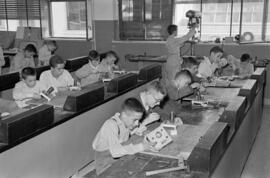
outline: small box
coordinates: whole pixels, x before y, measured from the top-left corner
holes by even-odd
[[[1,121],[0,134],[0,142],[9,144],[15,142],[20,139],[24,137],[32,134],[40,129],[41,129],[52,124],[54,120],[54,110],[53,106],[47,105],[42,105],[32,109],[31,109],[16,115],[11,115],[4,118],[3,117]]]
[[[112,79],[108,84],[107,88],[107,92],[114,93],[119,93],[127,90],[131,88],[136,86],[137,84],[138,79],[138,75],[136,74],[131,73]]]
[[[82,90],[81,91],[77,91],[74,93],[68,96],[66,100],[63,108],[67,111],[77,112],[91,107],[96,104],[104,100],[104,85],[102,84],[95,84],[97,83],[89,85]]]
[[[139,80],[143,80],[150,81],[157,78],[161,78],[162,76],[162,66],[157,64],[152,64],[154,65],[150,65],[145,67],[141,69],[140,69],[138,78]]]

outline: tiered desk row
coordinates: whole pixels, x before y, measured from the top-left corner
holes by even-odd
[[[106,83],[99,82],[88,86],[79,91],[72,91],[61,94],[51,101],[43,104],[33,109],[17,109],[12,101],[2,100],[1,103],[5,102],[5,107],[1,105],[0,112],[4,112],[7,107],[12,115],[1,119],[0,139],[2,144],[0,148],[0,177],[33,177],[43,175],[47,177],[68,177],[95,158],[91,144],[98,130],[104,122],[120,109],[121,104],[126,98],[136,96],[146,87],[148,83],[161,77],[161,66],[155,64],[141,69],[139,74],[130,73],[122,75]],[[194,175],[201,177],[226,177],[239,176],[247,158],[261,123],[264,87],[266,79],[266,68],[257,68],[250,79],[240,82],[237,87],[229,88],[207,88],[208,95],[227,103],[225,107],[202,109],[193,108],[188,104],[182,104],[180,117],[184,120],[184,125],[178,128],[178,134],[173,143],[164,148],[159,154],[175,157],[180,153],[187,155],[187,164],[191,172],[177,171],[173,173],[166,173],[159,176],[164,177],[184,177]],[[127,156],[119,160],[100,176],[124,177],[128,174],[133,177],[144,177],[147,170],[155,170],[157,162],[150,161],[157,156],[149,154],[139,154],[132,156]],[[19,79],[19,75],[15,73],[0,76],[0,90],[11,89]],[[67,61],[66,69],[73,72],[87,62],[85,57]],[[143,162],[149,167],[138,166]]]

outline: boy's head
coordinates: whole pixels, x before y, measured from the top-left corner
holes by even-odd
[[[118,62],[119,58],[117,54],[115,54],[117,53],[113,51],[109,51],[105,53],[105,58],[102,60],[106,59],[104,60],[107,60],[108,64],[113,65],[111,64],[116,64]]]
[[[54,52],[57,48],[58,47],[56,41],[54,40],[48,40],[50,41],[46,41],[45,43],[47,46],[49,51]]]
[[[26,84],[29,88],[31,88],[35,86],[36,84],[36,72],[34,68],[28,67],[26,67],[22,69],[21,75],[22,79]]]
[[[159,81],[155,81],[151,83],[150,83],[146,89],[145,93],[146,93],[145,99],[145,103],[151,108],[153,108],[158,105],[159,105],[162,100],[163,100],[167,93],[166,94],[166,89]]]
[[[211,48],[210,51],[210,60],[213,62],[218,63],[220,60],[223,54],[223,50],[218,46],[215,46]]]
[[[30,58],[34,56],[34,55],[38,53],[37,52],[36,48],[33,44],[29,44],[25,46],[27,47],[24,48],[24,54],[26,58]]]
[[[251,58],[249,54],[245,53],[246,54],[242,54],[241,59],[240,57],[241,62],[250,62],[251,60]]]
[[[188,70],[191,74],[196,74],[198,70],[198,65],[199,65],[197,61],[192,57],[187,57],[189,58],[185,58],[183,61],[182,65],[182,69]]]
[[[89,53],[89,59],[94,66],[97,66],[100,62],[100,57],[99,53],[95,50],[91,50]]]
[[[57,78],[62,75],[62,74],[64,71],[65,62],[64,59],[63,60],[60,56],[56,55],[53,55],[50,59],[49,63],[51,68],[52,75],[56,78]]]
[[[177,25],[169,25],[167,28],[167,33],[168,31],[169,35],[173,35],[171,34],[177,35],[177,29],[178,29]]]
[[[131,130],[138,126],[139,122],[143,115],[144,111],[144,109],[141,103],[135,98],[127,98],[122,105],[121,119],[124,123],[127,128]]]
[[[187,70],[183,70],[181,71],[177,73],[176,73],[175,77],[173,81],[174,85],[179,89],[183,89],[185,87],[189,86],[192,82],[192,78],[191,73]]]

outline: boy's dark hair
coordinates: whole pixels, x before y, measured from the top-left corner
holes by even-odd
[[[96,50],[92,50],[88,53],[90,54],[88,55],[90,60],[92,61],[93,60],[99,60],[99,56],[100,56],[98,52]]]
[[[191,82],[193,81],[192,74],[191,75],[190,71],[186,70],[182,70],[178,72],[177,72],[174,79],[176,80],[177,79],[180,77],[183,77],[190,78]]]
[[[105,58],[109,56],[114,56],[116,59],[115,63],[117,63],[119,59],[119,58],[116,52],[111,50],[107,52],[100,55],[101,62],[104,58]]]
[[[139,101],[135,98],[129,98],[125,100],[122,105],[122,110],[126,110],[133,111],[141,113],[145,113],[143,112],[145,111],[143,106],[140,101]]]
[[[50,67],[54,68],[59,64],[65,64],[65,60],[61,57],[58,55],[53,55],[50,59],[49,61]]]
[[[192,57],[187,57],[189,58],[185,58],[183,59],[182,68],[190,68],[194,66],[198,66],[200,64],[196,61],[197,60]]]
[[[22,69],[21,73],[21,77],[24,79],[26,79],[28,75],[29,76],[36,76],[36,70],[34,68],[30,67],[26,67]]]
[[[210,55],[212,53],[216,54],[217,53],[223,53],[224,52],[219,46],[215,46],[211,48],[210,51]]]
[[[24,48],[24,51],[32,52],[36,54],[37,54],[37,50],[35,46],[33,44],[29,44],[25,46],[27,47]]]
[[[246,53],[244,53],[243,55],[242,53],[241,59],[240,57],[241,62],[245,62],[251,59],[250,55]]]
[[[174,24],[170,25],[167,27],[167,31],[169,34],[170,35],[174,33],[176,30],[177,32],[177,27],[178,29],[177,25],[172,25]]]
[[[167,90],[166,89],[162,84],[160,81],[155,81],[151,83],[150,83],[146,89],[146,90],[150,91],[149,90],[153,89],[162,94],[165,95],[167,94]]]

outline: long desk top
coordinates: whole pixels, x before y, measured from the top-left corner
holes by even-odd
[[[30,101],[37,104],[47,104],[52,105],[55,107],[54,116],[54,120],[52,124],[48,127],[41,129],[29,136],[24,137],[18,141],[14,143],[8,145],[4,144],[0,145],[0,153],[13,147],[29,139],[46,131],[75,117],[91,109],[109,101],[115,98],[124,94],[125,93],[145,84],[150,81],[138,81],[137,85],[128,89],[123,92],[117,93],[110,93],[105,90],[104,99],[102,102],[98,103],[95,105],[82,110],[78,112],[72,112],[63,110],[62,108],[66,100],[67,96],[73,93],[75,93],[75,91],[71,91],[63,92],[59,94],[53,99],[49,102],[44,99],[39,100],[35,101]],[[14,115],[25,111],[29,109],[21,109],[16,105],[15,101],[0,99],[0,112],[8,112],[12,115]],[[93,85],[101,85],[105,86],[106,89],[107,87],[107,83],[98,82]]]
[[[227,106],[223,107],[221,106],[217,108],[194,108],[189,104],[183,103],[179,108],[179,116],[183,119],[184,125],[177,128],[178,132],[178,136],[172,136],[173,142],[163,148],[157,153],[148,151],[131,156],[124,157],[117,161],[103,173],[98,177],[104,177],[108,176],[113,177],[122,177],[127,174],[131,177],[146,177],[145,171],[163,169],[177,166],[177,160],[180,156],[186,159],[191,167],[192,171],[188,173],[185,171],[177,171],[155,175],[149,177],[191,177],[195,175],[201,177],[208,177],[214,169],[219,160],[227,148],[237,128],[242,122],[232,115],[230,117],[235,120],[232,124],[230,120],[221,120],[225,112],[230,112],[230,108],[234,108],[236,114],[245,115],[248,107],[245,103],[245,98],[240,96],[242,88],[250,81],[246,80],[241,82],[241,88],[207,88],[206,94],[206,98],[227,102]],[[132,136],[130,142],[137,143],[142,141],[143,137],[136,136]],[[91,178],[95,173],[94,171],[88,174]],[[199,165],[203,170],[198,169],[198,164],[203,164],[204,166]],[[159,165],[160,162],[163,165]]]

